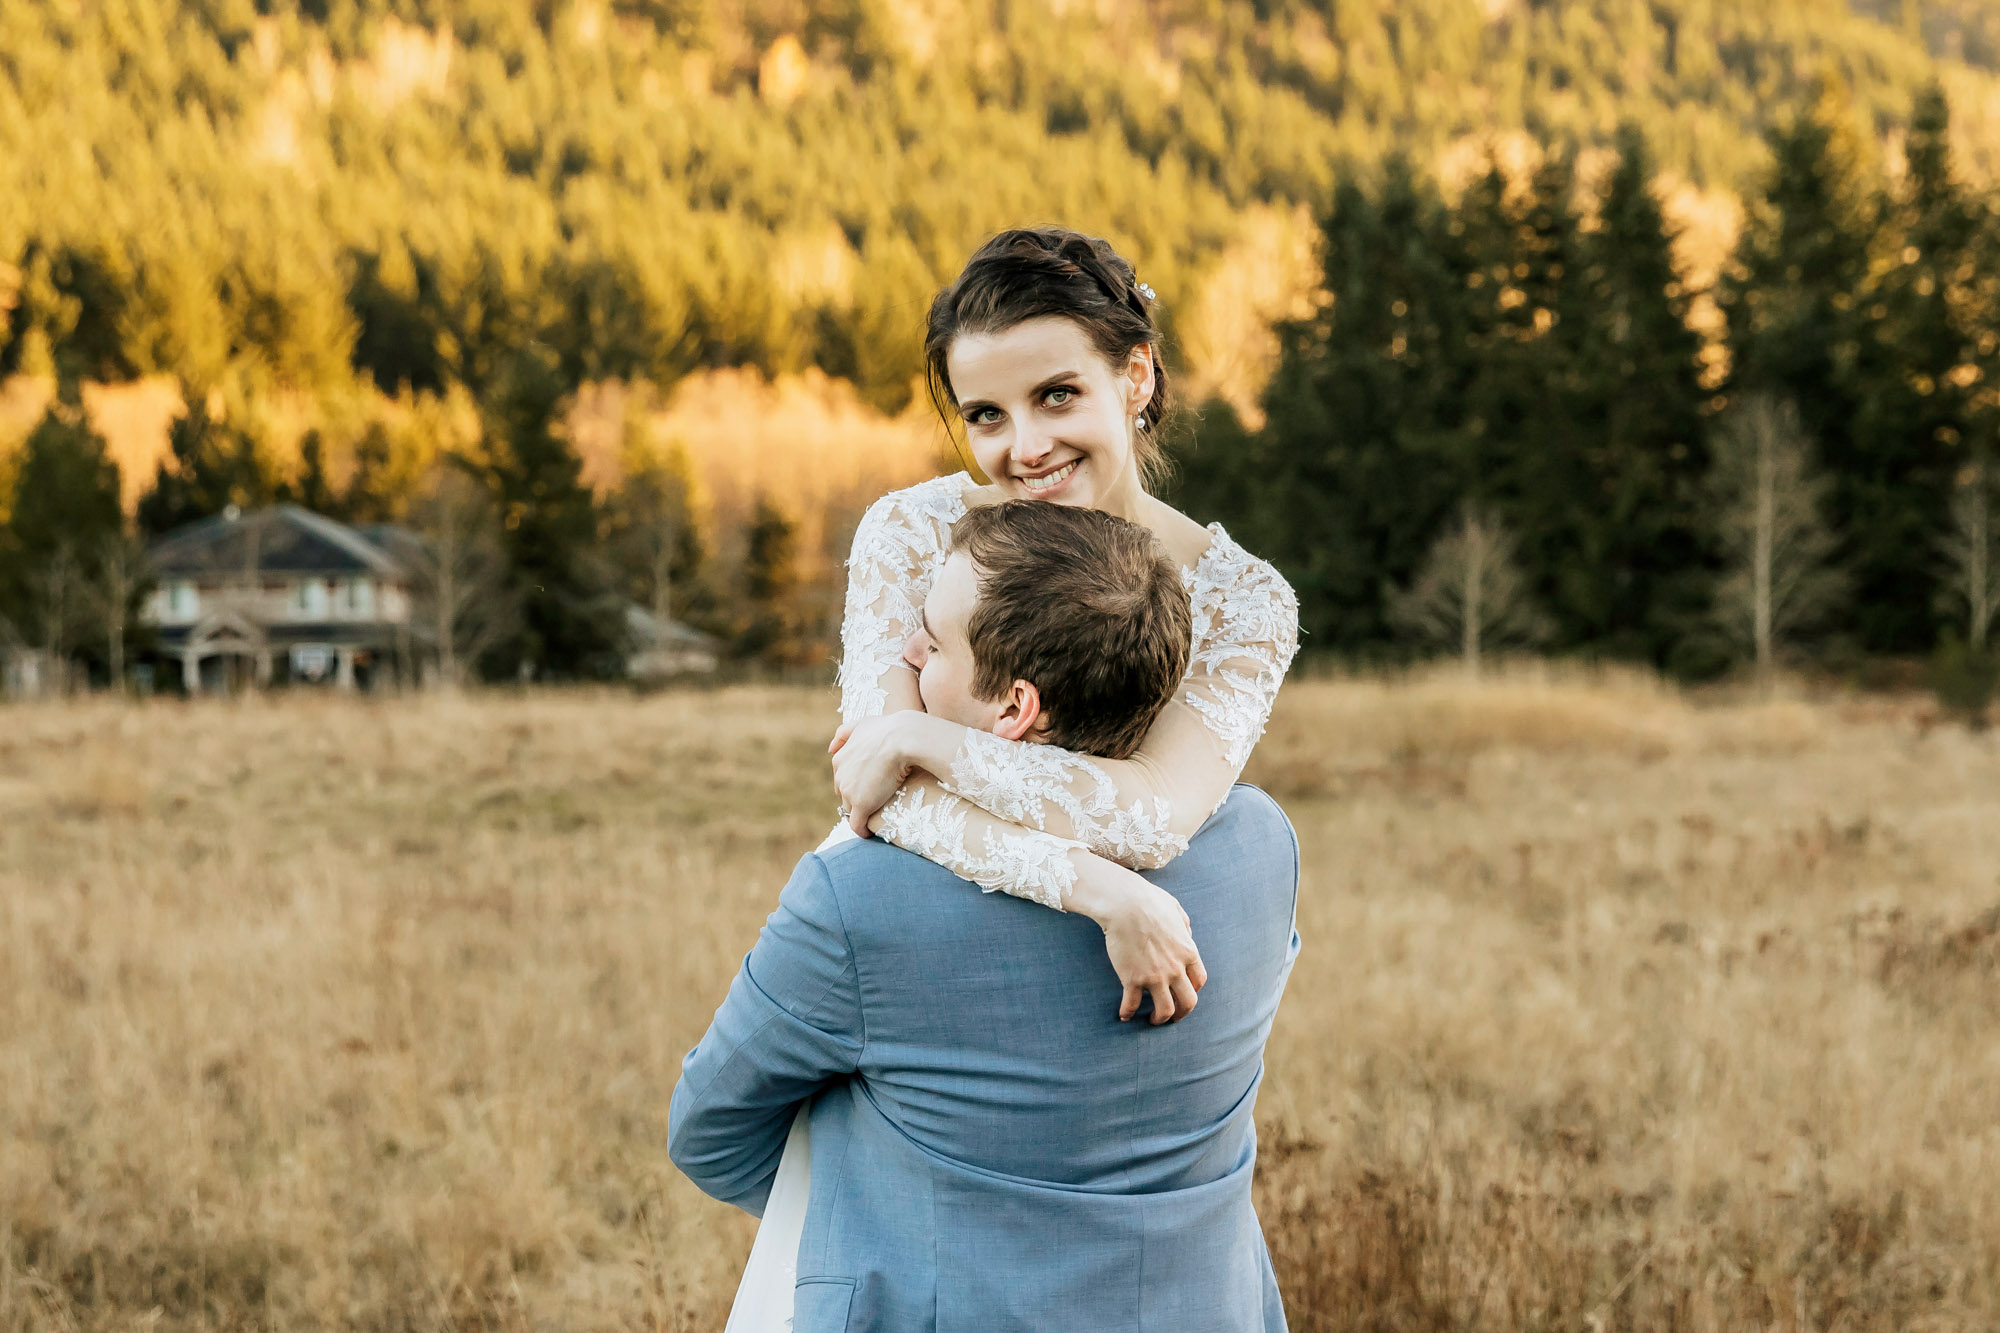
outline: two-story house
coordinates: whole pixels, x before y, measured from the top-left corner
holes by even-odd
[[[145,610],[164,656],[179,659],[183,683],[190,694],[275,681],[327,682],[344,689],[374,685],[412,660],[410,572],[389,551],[352,527],[290,504],[242,513],[235,510],[179,528],[156,543],[150,555],[158,584]]]

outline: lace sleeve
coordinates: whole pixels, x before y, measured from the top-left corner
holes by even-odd
[[[856,530],[848,565],[848,582],[842,628],[842,659],[838,673],[843,723],[888,712],[889,684],[908,671],[900,663],[903,644],[920,623],[921,607],[936,574],[948,556],[950,525],[965,512],[963,474],[938,478],[884,496],[867,510]]]
[[[1125,761],[1096,759],[1046,745],[1009,741],[982,732],[966,732],[947,774],[912,779],[882,813],[882,835],[987,887],[1058,906],[1075,876],[1067,853],[1082,849],[1135,869],[1155,868],[1170,861],[1226,796],[1264,728],[1297,646],[1297,609],[1292,590],[1272,566],[1250,556],[1218,529],[1198,566],[1184,576],[1192,603],[1194,636],[1188,676],[1136,755]]]

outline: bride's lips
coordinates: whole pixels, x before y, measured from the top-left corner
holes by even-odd
[[[1054,499],[1067,491],[1073,484],[1076,472],[1083,460],[1078,458],[1031,477],[1017,474],[1015,478],[1027,495],[1032,498],[1042,500]]]

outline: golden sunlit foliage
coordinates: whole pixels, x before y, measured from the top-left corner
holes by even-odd
[[[1660,164],[1699,186],[1741,187],[1763,158],[1759,134],[1823,75],[1850,86],[1859,123],[1885,134],[1938,66],[1896,16],[1857,15],[1837,0],[1540,6],[1502,0],[1324,5],[1177,0],[1111,5],[950,0],[662,0],[561,4],[117,0],[85,7],[30,0],[0,18],[0,258],[10,314],[0,337],[0,368],[114,378],[158,372],[254,400],[287,386],[326,400],[352,393],[357,372],[389,392],[481,377],[509,337],[557,336],[577,379],[644,377],[664,387],[698,367],[751,365],[773,375],[816,365],[891,411],[908,401],[924,302],[986,231],[1046,217],[1111,236],[1191,327],[1197,378],[1244,396],[1233,361],[1242,313],[1201,297],[1224,265],[1266,266],[1274,243],[1255,204],[1326,206],[1334,184],[1397,150],[1440,164],[1469,141],[1510,129],[1559,148],[1606,141],[1621,118],[1643,124]],[[1964,2],[1956,19],[1930,4],[1920,36],[1942,52],[1968,103],[1993,96],[1990,10]],[[1245,298],[1258,316],[1284,304],[1253,280]]]

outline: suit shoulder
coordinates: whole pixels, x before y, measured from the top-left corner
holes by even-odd
[[[1290,820],[1276,800],[1261,788],[1249,783],[1238,782],[1233,787],[1223,809],[1225,815],[1233,820],[1241,820],[1253,826],[1272,828],[1282,827],[1287,837],[1295,839],[1296,835]]]
[[[952,872],[882,839],[872,837],[851,839],[809,854],[807,860],[817,861],[832,891],[843,898],[851,886],[866,885],[871,889],[902,884],[926,883],[937,878],[952,880],[957,878]]]

